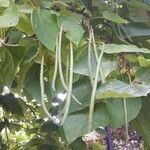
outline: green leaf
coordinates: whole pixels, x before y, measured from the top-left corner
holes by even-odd
[[[140,68],[137,72],[137,74],[133,82],[135,86],[139,89],[143,87],[143,91],[145,87],[145,91],[148,91],[150,88],[150,69],[148,68]]]
[[[0,84],[4,85],[5,87],[5,85],[9,87],[10,87],[11,84],[14,76],[14,62],[12,56],[6,48],[2,47],[0,47]]]
[[[20,46],[14,46],[16,47],[12,46],[6,46],[6,47],[9,51],[11,54],[13,58],[15,70],[17,69],[18,66],[19,68],[20,63],[22,60],[24,56],[26,51],[25,48],[26,47]]]
[[[132,23],[128,24],[122,27],[125,31],[125,33],[126,31],[129,37],[146,36],[149,36],[150,34],[150,27],[147,25],[142,23],[138,24],[140,23]]]
[[[78,45],[81,40],[83,37],[84,32],[83,28],[79,25],[78,20],[70,16],[66,16],[68,17],[60,17],[58,21],[59,21],[59,24],[63,26],[63,29],[66,33],[66,37],[70,40],[71,38],[71,40],[74,44]]]
[[[59,30],[57,22],[57,19],[55,15],[51,14],[51,12],[47,10],[34,9],[32,13],[32,22],[33,28],[40,41],[50,50],[54,50],[55,46],[56,39],[58,35]]]
[[[33,34],[33,31],[30,19],[27,15],[23,14],[22,13],[19,21],[19,22],[16,27],[18,27],[16,28],[26,33],[30,36]]]
[[[132,9],[130,10],[130,14],[129,18],[134,22],[150,22],[149,19],[150,21],[150,17],[147,12],[147,11],[140,8],[138,9]]]
[[[144,97],[142,100],[143,104],[142,102],[142,108],[140,112],[140,113],[136,119],[132,121],[132,123],[137,130],[143,135],[144,139],[144,144],[145,146],[149,146],[150,148],[150,116],[149,118],[150,114],[149,108],[150,106],[150,96],[146,96],[148,97]]]
[[[34,62],[33,61],[36,57],[38,53],[37,47],[36,46],[32,46],[34,47],[31,47],[28,49],[24,55],[20,64],[19,77],[18,83],[18,87],[19,91],[24,87],[24,81],[27,73],[29,69],[30,69]]]
[[[126,24],[129,22],[127,20],[122,18],[118,15],[115,13],[111,12],[111,13],[107,11],[104,11],[103,14],[103,18],[104,18],[113,22],[121,24],[122,23]]]
[[[0,28],[5,28],[14,26],[18,24],[19,20],[19,16],[17,8],[15,5],[10,5],[10,7],[8,7],[0,17]]]
[[[41,97],[40,90],[40,81],[39,83],[40,77],[40,65],[38,64],[33,64],[32,66],[28,71],[26,75],[24,86],[24,87],[27,93],[28,92],[32,98],[40,101]]]
[[[120,127],[125,124],[125,116],[124,112],[123,99],[115,100],[117,99],[114,99],[106,101],[106,106],[109,113],[110,119],[110,124],[111,126],[116,128]],[[130,99],[126,99],[127,113],[128,122],[129,122],[135,118],[139,113],[142,106],[142,100],[139,98],[133,98],[135,99],[128,98]]]
[[[76,149],[81,150],[87,150],[87,144],[83,141],[81,137],[77,138],[74,142],[70,144],[71,150],[78,150]]]
[[[88,133],[88,115],[89,111],[85,110],[83,111],[81,111],[74,114],[69,115],[63,126],[65,135],[68,142],[70,143],[72,142],[79,137],[83,135]],[[92,127],[92,131],[100,126],[107,126],[109,122],[109,119],[105,104],[100,103],[96,105],[93,117]]]
[[[82,79],[78,81],[78,82],[73,85],[73,91],[72,89],[73,94],[78,100],[82,105],[81,105],[78,103],[72,98],[70,107],[69,112],[70,113],[81,110],[88,106],[89,106],[90,102],[91,95],[92,89],[91,84],[88,82],[90,81],[84,78],[84,80]]]
[[[138,48],[137,46],[133,45],[125,45],[121,44],[123,45],[109,44],[105,44],[104,52],[109,54],[118,53],[124,52],[127,53],[135,52],[144,53],[150,54],[150,50],[146,48]],[[104,47],[102,45],[98,47],[101,49]]]
[[[139,56],[138,59],[140,66],[145,67],[150,67],[150,59],[146,59],[142,56]]]
[[[129,84],[122,82],[118,80],[111,80],[113,81],[109,81],[105,83],[100,86],[99,87],[97,91],[96,96],[97,99],[114,98],[121,98],[125,97],[125,98],[147,96],[147,95],[150,91],[150,86],[145,85],[144,83],[140,84],[132,83],[134,84]]]
[[[9,5],[9,0],[0,0],[0,7],[8,7]]]
[[[82,54],[75,60],[74,71],[75,73],[84,75],[88,76],[91,74],[89,74],[88,63],[88,59],[87,61],[88,56],[87,55],[89,54],[85,53],[88,51],[85,50],[83,54]],[[118,68],[117,63],[117,62],[110,58],[104,57],[102,59],[101,65],[105,79],[109,74],[110,73]],[[94,55],[93,53],[91,54],[92,60],[91,58],[92,65],[91,63],[92,68],[92,72],[93,78],[95,77],[96,69],[96,67],[95,67],[97,63],[96,64],[96,60]],[[99,75],[99,79],[100,81],[100,77]]]
[[[22,36],[22,32],[18,30],[15,28],[10,28],[8,33],[9,41],[10,44],[18,44],[19,41]],[[9,45],[9,44],[8,43],[8,45]]]
[[[150,11],[150,6],[143,2],[135,0],[132,0],[127,2],[128,6],[132,8],[136,8],[145,9]]]

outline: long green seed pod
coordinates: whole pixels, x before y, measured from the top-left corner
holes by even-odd
[[[89,31],[89,36],[88,49],[88,63],[89,75],[92,87],[93,87],[94,83],[92,72],[92,70],[91,63],[92,65],[91,60],[91,44],[92,38],[91,31]]]
[[[90,105],[89,112],[89,118],[88,127],[88,131],[91,132],[92,124],[93,115],[94,111],[95,97],[97,85],[98,78],[100,65],[101,63],[102,58],[104,51],[104,43],[103,46],[103,50],[102,48],[101,53],[98,60],[98,64],[97,65],[95,78],[92,92],[91,97]]]
[[[58,60],[59,72],[61,81],[63,86],[67,93],[68,93],[68,88],[65,82],[63,73],[62,69],[61,58],[61,49],[62,35],[62,29],[63,29],[61,25],[59,36],[58,49]],[[74,95],[72,95],[72,97],[78,104],[82,105],[77,99],[77,97],[76,99]]]
[[[51,120],[53,120],[53,117],[52,116],[47,109],[45,105],[44,98],[44,82],[43,78],[44,68],[44,56],[42,56],[41,62],[40,75],[40,81],[41,95],[41,104],[43,109],[46,114],[50,119]]]
[[[65,89],[66,90],[67,90],[67,86],[65,82],[63,73],[62,69],[61,56],[61,50],[62,36],[62,27],[61,25],[59,36],[59,42],[58,53],[58,57],[59,71],[60,77],[62,84]]]
[[[62,118],[61,125],[62,125],[66,119],[68,115],[69,110],[71,101],[72,90],[73,78],[73,46],[71,42],[70,43],[70,64],[69,79],[69,87],[68,88],[66,101],[65,106],[63,120]]]
[[[96,60],[98,63],[98,57],[96,45],[94,33],[92,28],[91,30],[91,33],[93,46]]]
[[[125,123],[125,127],[126,139],[126,143],[127,143],[129,138],[128,131],[128,118],[127,113],[128,115],[127,110],[126,98],[123,98],[123,103],[124,109]]]
[[[93,46],[96,60],[97,64],[98,62],[98,57],[96,45],[95,40],[93,29],[91,29],[91,33]],[[103,76],[102,66],[100,66],[100,75],[102,83],[106,82],[105,81],[104,74]]]
[[[52,88],[55,92],[56,88],[55,85],[57,76],[58,64],[58,37],[56,40],[56,46],[55,59],[55,63],[54,74],[52,80]]]

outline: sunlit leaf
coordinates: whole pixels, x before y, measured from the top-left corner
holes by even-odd
[[[112,98],[120,98],[127,97],[125,98],[132,97],[136,97],[147,96],[147,95],[150,91],[150,86],[145,85],[143,81],[140,81],[143,83],[139,84],[135,83],[131,84],[129,84],[122,82],[118,80],[111,80],[113,81],[109,81],[105,83],[100,86],[99,87],[97,91],[96,96],[97,99]]]
[[[68,39],[72,39],[70,40],[76,44],[80,44],[79,43],[81,40],[83,36],[84,31],[82,27],[81,26],[80,24],[79,26],[79,21],[76,19],[72,17],[70,17],[66,16],[68,17],[63,17],[59,18],[59,24],[63,26],[63,28],[66,32],[66,35]]]
[[[13,26],[17,25],[17,24],[19,21],[19,16],[17,8],[15,5],[10,5],[12,6],[8,7],[0,17],[0,28],[4,28]]]
[[[0,6],[3,7],[8,7],[9,5],[9,0],[0,0]]]
[[[54,50],[55,46],[56,39],[58,35],[59,29],[57,24],[57,20],[55,15],[51,14],[51,12],[47,10],[34,9],[32,13],[32,22],[33,28],[40,41],[50,50]]]
[[[150,50],[146,48],[138,48],[137,46],[133,45],[125,45],[121,44],[123,45],[109,44],[105,44],[104,52],[110,54],[115,53],[119,53],[124,52],[129,53],[133,52],[146,53],[150,54]],[[98,47],[101,49],[104,47],[102,46]]]

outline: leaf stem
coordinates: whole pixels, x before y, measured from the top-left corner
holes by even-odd
[[[101,53],[98,60],[98,64],[97,65],[95,78],[92,92],[91,97],[90,105],[89,112],[89,118],[88,127],[88,131],[91,132],[92,124],[93,115],[94,111],[95,98],[97,85],[98,78],[100,66],[102,58],[104,51],[104,42],[103,44],[103,50],[102,48]]]

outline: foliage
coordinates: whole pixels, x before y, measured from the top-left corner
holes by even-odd
[[[43,0],[0,0],[0,84],[0,149],[9,149],[13,150],[20,149],[37,149],[41,150],[52,149],[80,149],[88,149],[80,137],[92,130],[109,125],[115,128],[125,125],[130,122],[143,136],[145,147],[150,147],[150,122],[149,118],[150,68],[150,4],[148,0],[114,0],[110,1],[98,0],[63,0],[59,1]],[[57,93],[67,93],[67,99],[62,103],[57,97]],[[50,112],[49,118],[45,113],[45,109],[41,100],[43,97],[48,110],[47,114]],[[95,144],[94,149],[99,149],[100,145]],[[55,107],[52,105],[58,101],[59,105]],[[95,96],[92,103],[91,96]],[[44,66],[42,74],[42,64]],[[57,119],[62,123],[60,125]],[[92,120],[91,128],[89,126]],[[44,59],[44,64],[41,63]],[[96,88],[94,92],[94,85]]]

